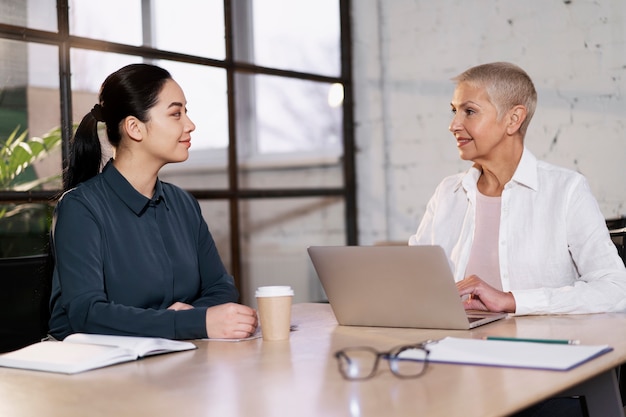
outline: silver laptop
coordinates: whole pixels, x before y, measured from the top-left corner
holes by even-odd
[[[418,328],[449,329],[469,329],[507,317],[507,313],[466,312],[459,296],[445,252],[440,246],[313,246],[308,248],[308,252],[338,323],[343,325]]]

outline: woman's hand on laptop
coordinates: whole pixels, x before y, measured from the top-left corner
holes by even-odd
[[[495,312],[504,312],[511,313],[515,312],[516,306],[515,299],[512,293],[498,290],[486,283],[476,275],[472,275],[456,283],[457,288],[461,297],[468,296],[464,301],[464,306],[466,310],[479,310]]]

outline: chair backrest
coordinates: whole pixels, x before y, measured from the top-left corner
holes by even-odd
[[[621,217],[619,218],[606,220],[607,226],[609,230],[611,238],[613,242],[616,246],[619,254],[626,265],[626,217]]]
[[[0,258],[0,352],[5,352],[17,349],[38,341],[45,337],[48,331],[48,321],[50,316],[49,305],[53,264],[49,255],[40,255],[9,258]]]

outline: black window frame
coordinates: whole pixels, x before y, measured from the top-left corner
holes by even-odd
[[[245,278],[242,274],[242,254],[239,201],[251,199],[269,199],[311,197],[341,197],[345,206],[345,240],[347,245],[358,245],[355,151],[353,102],[350,0],[338,0],[340,11],[340,44],[341,64],[340,75],[336,77],[260,66],[236,60],[233,39],[236,30],[233,5],[236,0],[224,0],[225,47],[225,60],[219,60],[166,51],[144,46],[134,46],[70,35],[68,0],[57,0],[57,33],[0,23],[0,39],[37,43],[57,46],[59,53],[59,81],[63,170],[67,164],[69,143],[72,132],[72,99],[70,49],[76,48],[138,56],[148,59],[163,59],[220,68],[226,71],[227,79],[229,143],[227,150],[227,165],[228,185],[227,189],[186,189],[199,200],[225,200],[229,203],[231,268],[237,287],[241,288]],[[314,188],[286,188],[240,189],[238,176],[237,103],[235,93],[235,77],[239,74],[261,74],[310,81],[342,84],[344,89],[343,116],[343,153],[341,158],[343,181],[343,186]],[[0,189],[0,203],[50,202],[57,198],[60,190],[20,192]]]

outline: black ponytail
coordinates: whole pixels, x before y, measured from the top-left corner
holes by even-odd
[[[84,116],[75,133],[74,137],[70,143],[69,157],[69,161],[67,169],[65,173],[65,191],[73,188],[80,183],[98,174],[100,170],[102,159],[102,151],[100,142],[97,131],[97,121],[91,112]]]

